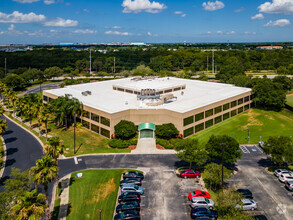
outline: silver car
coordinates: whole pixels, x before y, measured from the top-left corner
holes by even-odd
[[[191,200],[190,205],[192,208],[196,208],[203,207],[209,209],[213,209],[215,205],[214,201],[210,199],[202,197],[193,197]]]
[[[285,186],[288,190],[293,191],[293,181],[287,181],[285,184]]]
[[[277,177],[278,177],[282,174],[293,174],[292,172],[285,169],[278,169],[274,171],[274,175]]]
[[[126,192],[136,192],[142,195],[144,192],[144,191],[143,187],[132,184],[125,184],[121,186],[121,194],[122,194]]]
[[[288,181],[293,181],[293,176],[289,174],[281,174],[279,177],[279,181],[283,183],[287,182]]]
[[[236,208],[242,208],[242,210],[253,210],[257,209],[257,204],[254,200],[250,199],[242,199],[241,201],[241,205],[239,204],[236,205]]]

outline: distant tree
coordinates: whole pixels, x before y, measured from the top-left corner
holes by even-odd
[[[222,66],[221,67],[219,73],[216,74],[216,78],[221,80],[223,82],[227,82],[227,81],[235,76],[240,75],[245,75],[245,68],[243,67],[243,63],[241,63],[237,57],[233,57],[234,56],[227,58],[227,59],[224,65]]]
[[[288,73],[289,75],[293,75],[293,63],[291,63],[290,65],[289,63],[288,69]]]
[[[128,139],[136,135],[137,128],[133,122],[125,120],[121,120],[118,124],[114,126],[114,134],[115,134],[117,138],[124,139]]]
[[[235,86],[244,87],[251,87],[252,84],[251,79],[251,78],[245,75],[238,75],[236,76],[232,77],[234,78],[229,79],[228,83],[234,84]]]
[[[289,78],[285,76],[278,76],[274,78],[273,81],[273,82],[278,83],[280,83],[285,91],[290,91],[293,87],[293,81]]]
[[[199,80],[204,81],[208,81],[208,76],[204,74],[201,74],[198,79]]]
[[[156,126],[156,130],[155,132],[157,137],[165,139],[168,139],[175,138],[179,133],[178,129],[176,128],[174,124],[170,123],[166,124],[158,125]]]
[[[277,74],[281,75],[285,75],[289,74],[289,72],[287,68],[283,66],[280,66],[277,70]]]
[[[89,67],[89,61],[87,59],[83,59],[81,60],[77,60],[75,65],[76,67],[79,71],[79,74],[82,70],[83,71]]]
[[[20,89],[24,88],[26,84],[24,79],[18,75],[14,74],[12,74],[7,76],[6,76],[3,81],[7,86],[8,87],[14,90],[15,89]]]
[[[189,167],[191,170],[192,162],[193,162],[197,164],[198,166],[202,166],[206,163],[207,159],[207,155],[205,150],[200,146],[197,139],[180,139],[182,140],[178,140],[175,145],[175,149],[177,152],[176,156],[185,161],[189,163]]]
[[[55,67],[51,67],[46,69],[45,68],[44,75],[46,79],[50,79],[54,77],[58,77],[62,75],[63,75],[63,70],[61,68],[54,66]]]
[[[93,67],[96,71],[97,72],[101,70],[103,66],[103,64],[102,60],[99,59],[95,59],[93,63]]]
[[[132,74],[136,76],[138,75],[143,76],[147,75],[147,76],[155,74],[154,73],[152,69],[150,69],[150,67],[143,65],[139,65],[141,66],[138,66],[134,69],[132,70]]]
[[[39,78],[40,77],[38,77],[41,71],[37,69],[33,68],[34,69],[29,69],[22,74],[20,76],[27,82],[25,83],[30,83],[30,82],[34,81]]]

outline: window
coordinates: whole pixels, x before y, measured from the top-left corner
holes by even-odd
[[[195,122],[199,121],[203,119],[204,119],[204,112],[202,112],[200,113],[195,115]]]
[[[101,124],[108,126],[110,126],[110,120],[106,118],[101,116]]]
[[[99,122],[99,116],[93,113],[91,113],[91,120],[98,122]]]
[[[167,93],[172,92],[172,89],[168,89],[170,90],[165,90],[164,93]]]
[[[249,96],[248,96],[244,98],[244,102],[248,102],[249,100]]]
[[[46,102],[48,101],[48,97],[47,96],[43,96],[43,101],[47,101]]]
[[[215,118],[215,124],[216,124],[222,121],[222,115]]]
[[[97,133],[99,133],[99,127],[93,124],[91,124],[91,130]]]
[[[192,127],[190,128],[189,128],[183,131],[184,137],[186,137],[192,135],[194,132],[194,128]]]
[[[89,129],[89,122],[83,120],[82,123],[82,124],[84,127]]]
[[[222,106],[219,106],[215,108],[215,114],[222,112]]]
[[[226,112],[223,116],[223,120],[225,120],[229,118],[230,117],[229,112],[227,114]]]
[[[181,89],[180,87],[176,87],[178,88],[174,88],[173,91],[177,91]]]
[[[215,120],[212,119],[210,120],[205,122],[205,128],[211,127],[213,125],[213,121]]]
[[[237,103],[238,102],[234,101],[232,102],[231,103],[231,108],[235,107],[237,104]]]
[[[202,123],[200,124],[195,126],[195,133],[196,133],[204,129],[204,123]]]
[[[228,104],[223,105],[223,111],[228,110],[230,107],[230,103],[226,103]]]
[[[103,128],[101,128],[101,135],[105,136],[106,137],[110,138],[110,131]]]
[[[82,116],[86,118],[90,118],[90,113],[89,112],[84,110],[82,113]]]
[[[231,111],[231,117],[236,116],[234,115],[238,115],[237,114],[236,110],[232,110],[234,111]]]
[[[248,104],[244,106],[244,111],[247,111],[249,108],[249,104]]]
[[[243,98],[242,98],[238,100],[238,105],[244,104],[243,103]]]
[[[238,108],[238,114],[242,113],[243,111],[243,107],[239,107],[241,108]]]
[[[213,109],[209,109],[211,110],[207,110],[205,113],[205,116],[206,118],[212,116],[213,114]]]
[[[194,117],[193,116],[189,116],[191,117],[184,118],[183,122],[184,126],[186,126],[194,122]]]

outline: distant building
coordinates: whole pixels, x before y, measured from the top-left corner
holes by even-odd
[[[58,45],[63,46],[73,46],[75,44],[73,43],[61,43]]]
[[[11,44],[9,45],[0,45],[0,51],[5,52],[10,52],[25,51],[30,51],[34,49],[30,46],[26,45]]]
[[[255,48],[258,49],[269,50],[278,49],[283,49],[283,46],[259,46]]]

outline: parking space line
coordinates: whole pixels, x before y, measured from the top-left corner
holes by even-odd
[[[78,162],[77,157],[74,157],[74,161],[77,166]]]
[[[241,149],[243,153],[250,153],[250,152],[247,148],[246,146],[240,146]]]
[[[264,153],[262,149],[260,149],[260,146],[259,148],[256,144],[255,147],[262,153]]]

